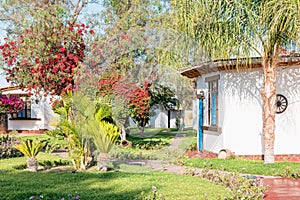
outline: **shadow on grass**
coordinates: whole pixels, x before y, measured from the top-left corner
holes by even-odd
[[[85,200],[132,200],[143,192],[147,195],[152,194],[152,186],[157,186],[158,194],[162,193],[165,199],[179,200],[210,199],[222,199],[227,195],[228,190],[220,186],[214,185],[207,180],[205,180],[191,176],[186,176],[157,171],[134,173],[136,172],[113,172],[103,173],[81,172],[71,173],[71,171],[59,172],[41,172],[34,173],[23,171],[6,171],[0,172],[0,200],[11,200],[28,199],[32,196],[38,196],[42,195],[44,200],[53,199],[61,200],[62,198],[69,199],[67,194],[78,195]]]
[[[61,200],[63,197],[67,200],[68,194],[79,195],[83,199],[115,199],[113,200],[122,199],[133,199],[143,191],[149,192],[151,189],[151,185],[146,188],[137,184],[131,184],[131,182],[146,174],[141,174],[135,175],[135,174],[119,172],[103,173],[90,173],[78,172],[74,173],[68,172],[40,172],[34,173],[23,171],[13,172],[0,172],[0,176],[1,200],[16,199],[28,199],[32,196],[37,196],[38,198],[41,194],[45,199],[57,199]]]

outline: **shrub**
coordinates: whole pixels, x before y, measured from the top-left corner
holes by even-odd
[[[255,200],[260,200],[264,198],[264,195],[268,188],[268,186],[263,186],[260,181],[260,177],[259,176],[254,178],[249,179],[241,176],[239,174],[233,173],[229,173],[221,174],[217,171],[216,170],[212,170],[205,168],[200,174],[201,177],[209,180],[213,183],[222,185],[230,189],[231,191],[231,195],[225,198],[228,200],[240,199]]]
[[[159,140],[155,140],[151,139],[153,140],[149,140],[135,141],[133,143],[133,147],[138,149],[147,150],[157,150],[162,148],[168,145],[169,145],[169,143],[164,141],[160,139]]]
[[[191,150],[192,151],[197,150],[197,141],[192,141],[194,142],[190,144],[186,149],[187,150]]]
[[[284,170],[283,172],[279,172],[275,174],[282,177],[293,178],[300,178],[300,168],[296,169],[293,169],[289,166],[287,166]]]
[[[64,134],[63,130],[59,129],[55,129],[51,130],[47,130],[43,133],[51,137],[60,137],[58,136],[64,137],[65,136],[65,132]]]
[[[46,146],[44,148],[46,153],[51,153],[56,150],[63,150],[68,149],[68,146],[67,141],[63,141],[63,138],[59,138],[59,136],[57,137],[52,137],[46,140],[47,142]]]
[[[143,152],[133,152],[120,149],[115,148],[110,152],[110,156],[114,158],[118,158],[124,160],[128,159],[133,160],[158,160],[158,159],[157,155],[153,154],[143,154]]]
[[[51,161],[48,160],[46,161],[39,162],[39,165],[43,166],[45,169],[49,169],[53,167],[62,166],[66,166],[72,164],[71,162],[67,160]]]
[[[4,159],[16,157],[22,157],[23,155],[20,151],[12,147],[14,146],[14,145],[19,143],[19,142],[16,138],[9,135],[7,135],[3,137],[0,137],[0,159]]]

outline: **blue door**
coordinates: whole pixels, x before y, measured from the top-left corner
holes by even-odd
[[[203,124],[203,99],[199,99],[199,108],[198,123],[198,150],[201,151],[203,150],[203,132],[202,128]]]

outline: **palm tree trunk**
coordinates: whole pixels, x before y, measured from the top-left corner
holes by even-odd
[[[29,171],[31,171],[36,172],[38,168],[38,161],[36,157],[34,155],[33,157],[27,158],[27,166]]]
[[[264,162],[265,164],[274,163],[274,152],[275,130],[275,125],[276,103],[276,67],[278,56],[278,55],[275,51],[275,54],[272,60],[268,57],[263,60],[264,74],[264,87],[262,92],[263,110],[263,126],[264,146]]]
[[[106,171],[108,170],[109,158],[109,154],[107,153],[99,153],[97,161],[97,169],[103,171],[107,172]]]

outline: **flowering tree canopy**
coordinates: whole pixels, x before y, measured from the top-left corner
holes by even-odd
[[[99,87],[99,96],[109,96],[112,98],[123,98],[128,108],[129,115],[135,120],[139,127],[144,127],[148,123],[149,119],[150,100],[148,91],[150,85],[145,81],[144,85],[140,86],[135,82],[129,80],[120,74],[113,74],[104,76],[98,81]]]
[[[24,103],[19,97],[13,96],[8,97],[5,95],[0,95],[0,113],[10,114],[11,113],[15,113],[20,111],[24,109]]]
[[[68,90],[72,90],[74,85],[74,76],[77,70],[83,61],[85,55],[84,53],[85,45],[83,37],[88,32],[87,27],[83,24],[75,24],[69,21],[63,21],[63,18],[57,16],[58,14],[55,10],[49,13],[45,11],[41,14],[41,19],[32,22],[31,26],[23,31],[23,33],[12,39],[5,39],[5,43],[0,48],[2,54],[3,60],[7,65],[4,69],[7,71],[7,81],[18,84],[22,87],[36,92],[43,91],[46,95],[49,93],[59,95],[63,94]],[[93,30],[89,30],[89,33],[93,34]]]
[[[150,115],[149,111],[152,106],[157,105],[161,105],[166,109],[174,109],[178,105],[178,101],[176,98],[174,93],[169,87],[161,85],[152,80],[145,79],[143,85],[138,85],[136,82],[132,81],[117,73],[113,74],[109,72],[107,75],[102,77],[98,82],[99,86],[99,90],[100,96],[111,96],[111,98],[121,98],[125,99],[125,103],[127,104],[129,116],[133,119],[142,131],[150,119]]]

